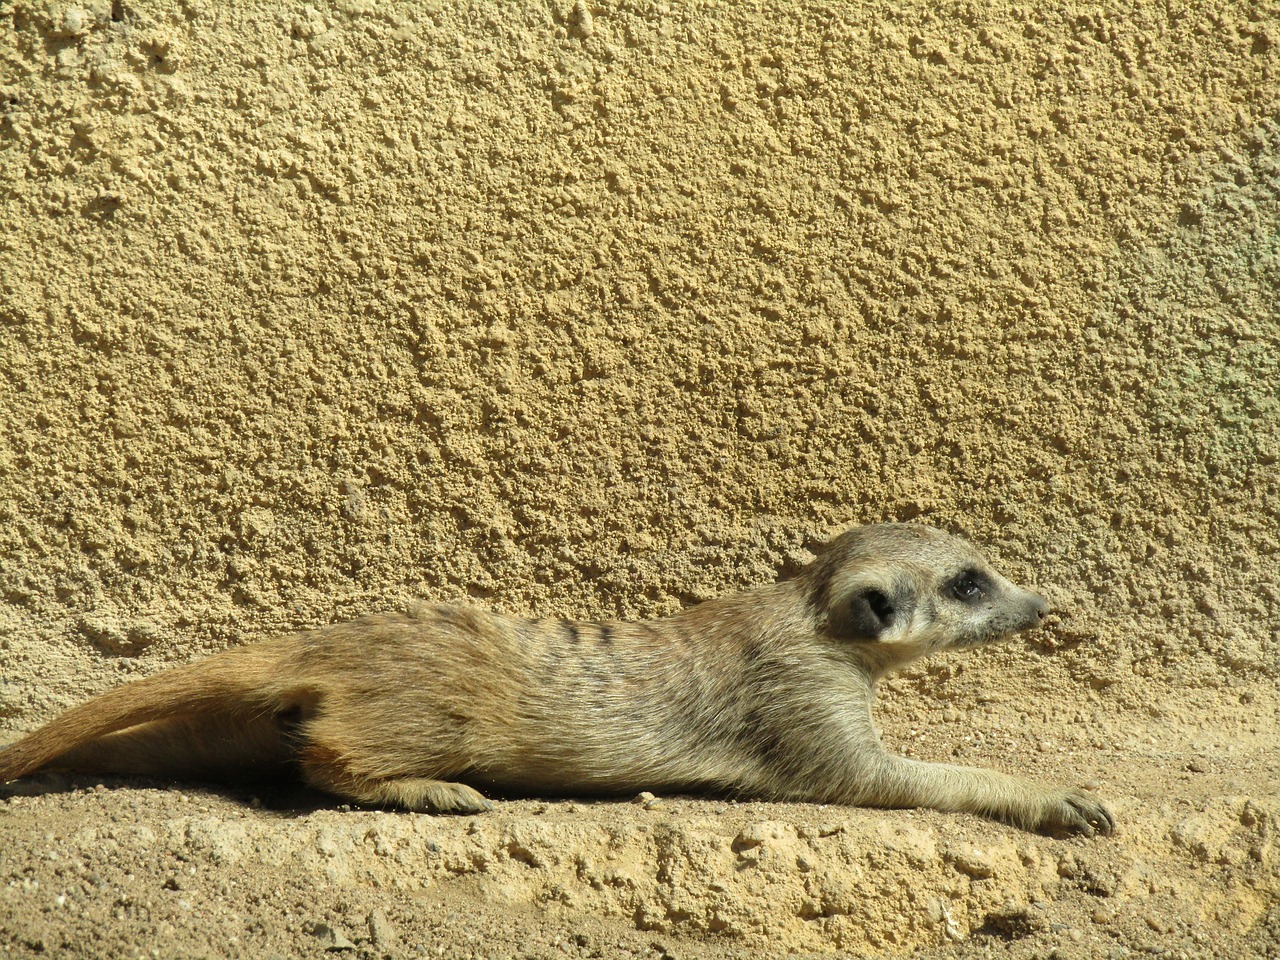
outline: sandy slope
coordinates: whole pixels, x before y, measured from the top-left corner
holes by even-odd
[[[886,687],[885,737],[919,757],[978,763],[1095,787],[1114,802],[1122,833],[1106,841],[1036,838],[962,816],[673,799],[654,805],[517,801],[474,821],[333,810],[288,793],[39,779],[0,804],[0,956],[285,956],[343,950],[391,956],[727,956],[779,952],[948,957],[1267,956],[1280,952],[1277,869],[1280,376],[1280,13],[1274,3],[1064,7],[671,4],[226,4],[0,4],[0,737],[9,738],[106,686],[286,627],[325,623],[426,595],[545,615],[644,617],[779,575],[826,535],[858,521],[923,519],[971,536],[1056,603],[1058,619],[1027,643],[928,662]]]

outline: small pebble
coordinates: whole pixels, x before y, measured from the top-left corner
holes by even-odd
[[[371,938],[375,946],[384,951],[390,950],[394,946],[396,939],[395,930],[381,909],[374,909],[368,914],[367,922]]]
[[[974,879],[987,879],[996,875],[996,867],[989,855],[979,849],[968,847],[959,847],[951,850],[944,854],[944,858],[964,874]]]
[[[790,828],[787,824],[771,821],[761,821],[749,825],[739,832],[734,842],[737,847],[753,847],[761,844],[768,840],[775,840],[785,838],[790,832]]]
[[[1102,905],[1095,908],[1092,913],[1091,918],[1095,924],[1104,925],[1110,923],[1115,917],[1117,912],[1115,906],[1106,905]]]
[[[310,927],[310,932],[320,942],[321,948],[327,952],[345,951],[355,949],[355,944],[339,930],[324,923],[315,923]]]
[[[595,31],[593,16],[585,0],[576,0],[573,8],[572,19],[578,34],[585,39],[591,37]]]

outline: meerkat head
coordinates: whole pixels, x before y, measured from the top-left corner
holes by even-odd
[[[857,645],[861,652],[888,668],[949,647],[969,646],[994,641],[1039,624],[1049,605],[1036,593],[1018,587],[999,575],[971,544],[936,529],[918,524],[880,524],[853,529],[834,539],[800,574],[818,621],[818,629],[836,643]]]

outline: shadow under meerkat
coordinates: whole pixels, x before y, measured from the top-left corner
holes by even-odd
[[[476,813],[492,807],[478,789],[525,794],[608,794],[639,790],[706,791],[752,798],[967,811],[1030,829],[1111,833],[1115,823],[1107,807],[1089,794],[977,768],[912,761],[885,750],[870,713],[877,679],[929,653],[994,641],[1037,625],[1048,608],[1041,596],[1005,581],[967,542],[924,525],[885,524],[856,528],[838,537],[792,579],[719,598],[659,620],[631,623],[517,619],[463,606],[419,604],[405,614],[387,614],[247,645],[118,688],[74,708],[0,752],[0,783],[49,767],[90,772],[244,779],[296,765],[306,783],[349,800],[437,813]]]

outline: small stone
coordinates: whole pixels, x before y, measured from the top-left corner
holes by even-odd
[[[577,34],[584,39],[590,38],[595,33],[595,28],[593,16],[585,0],[576,0],[572,11],[571,18],[574,27]]]
[[[1208,771],[1208,765],[1202,760],[1197,758],[1190,761],[1186,766],[1187,770],[1194,773],[1204,773]]]
[[[1246,800],[1240,815],[1240,821],[1244,826],[1251,827],[1256,825],[1262,821],[1265,816],[1259,806],[1252,798]]]
[[[987,879],[996,875],[996,866],[988,854],[975,848],[969,847],[959,847],[951,849],[944,853],[944,859],[951,863],[957,870],[974,879]]]
[[[81,37],[89,33],[93,18],[92,14],[87,10],[77,7],[71,7],[64,10],[61,27],[63,35],[75,37]]]
[[[647,791],[643,791],[636,796],[633,800],[633,803],[644,805],[656,799],[654,793]]]
[[[1157,914],[1151,913],[1144,916],[1144,920],[1149,928],[1155,932],[1163,934],[1170,932],[1173,926],[1170,920]]]
[[[371,938],[375,946],[385,953],[393,948],[396,942],[396,935],[395,930],[381,909],[374,909],[368,914],[367,923]]]
[[[790,827],[786,824],[773,821],[761,821],[749,825],[739,832],[734,842],[736,848],[748,848],[758,846],[768,840],[775,840],[785,838],[790,832]]]
[[[665,804],[662,798],[654,797],[643,803],[642,807],[646,810],[655,810],[663,808]]]
[[[309,932],[318,940],[322,949],[328,952],[346,951],[355,949],[355,944],[339,930],[323,922],[319,922],[311,925]]]
[[[1094,923],[1100,925],[1106,925],[1113,921],[1117,914],[1117,909],[1114,905],[1104,904],[1095,908],[1091,914],[1091,918]]]

